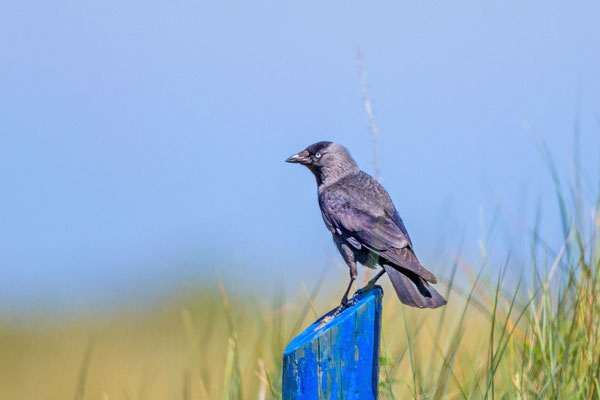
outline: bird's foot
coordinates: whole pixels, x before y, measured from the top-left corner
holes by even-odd
[[[361,288],[356,290],[353,295],[353,298],[364,294],[374,289],[376,285],[377,284],[373,283],[369,282],[367,285]],[[352,300],[355,301],[357,300]]]
[[[342,302],[335,310],[331,316],[331,319],[335,318],[338,315],[344,310],[347,308],[349,303],[347,299],[346,301]]]

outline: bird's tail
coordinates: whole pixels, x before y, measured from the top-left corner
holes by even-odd
[[[397,294],[401,302],[412,307],[423,308],[437,308],[446,304],[446,300],[426,282],[416,274],[400,267],[400,271],[389,265],[384,264],[383,266],[388,275]]]

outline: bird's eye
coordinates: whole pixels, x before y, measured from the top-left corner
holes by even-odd
[[[318,153],[315,153],[315,158],[319,159],[321,157],[321,153],[320,152],[316,152]]]

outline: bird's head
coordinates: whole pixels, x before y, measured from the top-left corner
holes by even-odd
[[[298,163],[304,165],[311,170],[315,176],[319,185],[325,183],[336,180],[350,173],[358,172],[359,168],[347,149],[343,146],[329,141],[321,141],[309,146],[304,150],[288,158],[285,162],[294,163]]]

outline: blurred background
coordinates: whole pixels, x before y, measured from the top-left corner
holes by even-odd
[[[423,264],[444,278],[455,255],[473,263],[481,257],[481,239],[489,241],[491,258],[505,259],[509,251],[516,266],[528,255],[527,233],[541,214],[543,237],[554,248],[564,241],[555,203],[555,188],[543,155],[546,147],[560,176],[578,174],[590,200],[597,187],[600,147],[600,6],[595,2],[506,2],[495,4],[472,1],[418,3],[169,1],[40,2],[7,0],[0,7],[0,321],[4,334],[4,359],[14,381],[0,384],[2,398],[35,398],[34,389],[24,384],[39,375],[30,366],[64,365],[65,388],[43,393],[73,394],[89,337],[103,337],[105,329],[123,340],[136,338],[137,332],[157,332],[150,321],[155,314],[167,318],[162,326],[183,326],[178,314],[181,304],[216,292],[219,278],[230,295],[260,302],[284,292],[294,296],[320,279],[336,299],[348,276],[319,214],[314,179],[306,169],[283,162],[290,155],[321,139],[345,144],[364,171],[374,174],[373,144],[362,98],[357,56],[359,50],[378,134],[382,181],[402,215]],[[97,380],[97,398],[137,397],[160,372],[147,372],[144,360],[132,355],[143,372],[127,383]],[[113,365],[109,350],[105,351],[106,365]],[[68,343],[70,357],[58,343]],[[153,349],[158,342],[144,336]],[[322,312],[335,303],[323,302]]]

